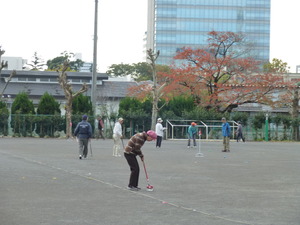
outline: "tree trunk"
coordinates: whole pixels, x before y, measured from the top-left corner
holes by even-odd
[[[157,100],[156,103],[153,99],[152,111],[151,124],[151,129],[154,130],[155,130],[156,123],[158,112],[158,104]]]
[[[83,84],[80,90],[74,93],[73,94],[72,87],[69,83],[66,72],[69,66],[69,62],[67,61],[65,61],[63,65],[63,67],[62,71],[57,71],[59,74],[58,80],[61,87],[64,91],[66,102],[66,138],[69,138],[73,136],[72,133],[71,125],[72,123],[71,116],[72,118],[72,100],[80,94],[86,92],[88,88],[87,87],[86,83]]]
[[[72,99],[67,99],[66,108],[66,137],[67,139],[72,137],[73,136],[72,133]]]
[[[151,63],[150,64],[152,68],[153,83],[152,92],[152,98],[153,96],[152,104],[152,108],[151,125],[151,129],[154,130],[155,130],[156,121],[158,113],[158,107],[159,95],[159,91],[157,85],[157,79],[156,66],[155,62],[158,56],[159,56],[159,52],[158,52],[155,54],[152,49],[147,50],[148,58],[149,59]]]

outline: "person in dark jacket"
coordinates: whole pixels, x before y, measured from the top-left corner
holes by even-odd
[[[104,125],[103,121],[101,117],[99,117],[98,120],[98,125],[99,137],[101,137],[104,141],[105,139],[105,138],[103,134],[104,129]]]
[[[150,130],[149,131],[135,134],[135,135],[131,137],[124,151],[124,155],[127,161],[130,168],[131,172],[128,188],[130,190],[141,190],[138,186],[139,176],[139,171],[140,171],[138,162],[136,158],[136,155],[140,157],[142,161],[144,160],[144,156],[140,148],[144,145],[145,141],[151,141],[157,139],[157,135],[154,131]]]
[[[92,136],[92,128],[90,123],[88,122],[87,121],[88,117],[85,115],[82,116],[82,121],[78,123],[75,129],[74,134],[77,138],[79,143],[79,159],[82,159],[82,157],[86,158],[88,153],[88,144],[89,140]]]

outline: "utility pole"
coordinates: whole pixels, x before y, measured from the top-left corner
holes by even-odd
[[[98,19],[98,0],[95,0],[95,7],[94,26],[94,42],[93,55],[93,59],[92,78],[92,83],[91,94],[91,98],[93,109],[94,117],[96,114],[96,96],[97,78],[97,41],[98,37],[97,33]]]

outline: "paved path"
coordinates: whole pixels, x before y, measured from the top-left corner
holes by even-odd
[[[154,192],[147,192],[144,172],[141,166],[140,183],[142,191],[134,192],[126,190],[129,176],[129,168],[124,157],[116,158],[112,156],[112,140],[92,140],[93,156],[83,160],[78,160],[77,145],[75,141],[52,139],[16,138],[1,138],[0,143],[0,225],[125,225],[129,224],[142,225],[244,225],[300,225],[300,152],[299,143],[239,143],[231,142],[231,153],[221,153],[221,142],[202,142],[201,147],[204,157],[194,157],[198,149],[186,149],[186,141],[163,141],[161,149],[154,149],[154,143],[147,142],[143,149],[145,160],[150,178],[150,182],[154,187]]]

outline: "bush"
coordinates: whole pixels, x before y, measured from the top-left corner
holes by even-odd
[[[56,129],[57,130],[61,128],[61,124],[63,123],[60,114],[60,104],[56,101],[54,97],[46,92],[41,98],[38,105],[37,111],[38,115],[35,119],[36,125],[36,133],[41,137],[49,136],[50,137],[54,137],[54,133]]]
[[[11,112],[12,112],[11,123],[14,133],[25,137],[29,135],[30,136],[32,136],[32,134],[34,127],[34,120],[33,122],[34,117],[26,116],[25,115],[27,114],[32,115],[35,113],[33,104],[26,93],[22,92],[17,95],[12,105]]]
[[[9,135],[8,134],[8,125],[9,111],[6,106],[6,103],[5,103],[1,101],[0,102],[0,133],[4,135],[5,136]]]

